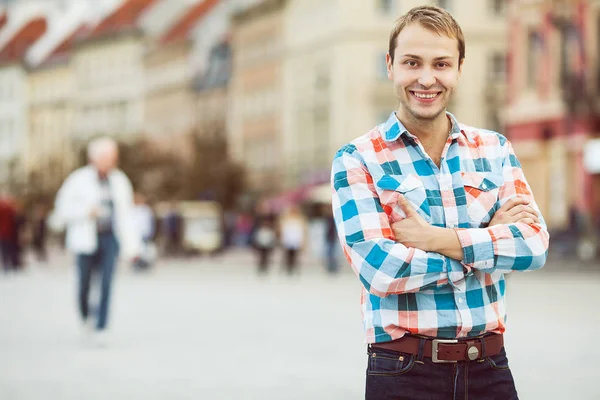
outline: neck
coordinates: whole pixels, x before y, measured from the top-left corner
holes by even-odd
[[[423,142],[442,138],[445,140],[449,134],[450,126],[450,122],[445,112],[444,112],[434,119],[428,120],[418,119],[409,113],[404,113],[399,109],[396,113],[397,117],[407,130],[413,135]]]

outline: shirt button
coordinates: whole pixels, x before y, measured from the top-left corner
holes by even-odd
[[[463,299],[461,298],[460,297],[458,301],[461,305],[463,303]]]

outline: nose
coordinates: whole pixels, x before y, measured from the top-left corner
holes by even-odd
[[[421,73],[419,78],[418,81],[419,84],[425,87],[430,87],[435,84],[436,80],[435,76],[434,75],[430,69],[426,68],[424,68]]]

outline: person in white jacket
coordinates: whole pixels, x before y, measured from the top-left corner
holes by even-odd
[[[106,329],[113,273],[119,255],[133,261],[139,254],[141,243],[141,237],[132,217],[133,201],[132,185],[126,175],[116,167],[118,160],[118,147],[115,141],[109,138],[103,137],[91,141],[88,146],[89,165],[78,169],[69,175],[58,192],[56,197],[55,208],[57,216],[66,227],[66,246],[76,257],[79,281],[78,295],[80,315],[85,326],[95,323],[95,329],[99,332]],[[96,321],[90,321],[88,302],[92,272],[97,270],[101,279],[100,301]]]

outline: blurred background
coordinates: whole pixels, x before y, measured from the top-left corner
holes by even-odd
[[[524,399],[558,399],[578,388],[582,399],[600,398],[592,378],[593,364],[580,363],[562,382],[546,383],[562,363],[540,347],[569,332],[590,333],[600,325],[594,305],[600,300],[600,19],[600,0],[0,0],[0,223],[2,239],[11,244],[11,256],[0,279],[0,399],[127,398],[188,398],[359,399],[364,386],[364,350],[359,308],[360,285],[341,256],[331,219],[329,177],[332,158],[339,147],[384,121],[397,106],[385,62],[389,33],[396,18],[416,5],[436,4],[449,10],[461,25],[466,39],[466,58],[462,82],[448,109],[463,123],[500,132],[511,140],[552,235],[549,263],[538,275],[509,277],[509,337],[515,379]],[[139,208],[152,211],[144,266],[121,270],[117,288],[113,343],[101,352],[72,344],[76,331],[73,260],[65,252],[62,227],[52,220],[55,193],[69,173],[86,163],[86,143],[99,136],[111,136],[120,143],[120,166],[132,181]],[[290,267],[289,251],[264,232],[271,230],[279,237],[290,219],[304,227],[297,264]],[[583,341],[574,350],[580,360],[600,355]],[[568,303],[583,293],[590,296],[584,303]],[[533,346],[526,338],[546,334]],[[331,343],[340,343],[338,353],[330,354]]]

